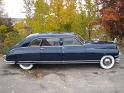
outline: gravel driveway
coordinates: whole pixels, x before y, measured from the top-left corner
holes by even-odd
[[[115,65],[115,67],[109,70],[105,70],[100,68],[99,64],[90,64],[70,65],[45,65],[35,66],[33,70],[28,71],[24,71],[22,70],[17,66],[11,65],[7,65],[4,63],[2,58],[0,58],[0,93],[124,93],[124,55],[122,55],[121,58],[121,63]]]

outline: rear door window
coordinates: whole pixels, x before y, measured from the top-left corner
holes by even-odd
[[[60,46],[60,38],[43,38],[41,44],[41,46]]]

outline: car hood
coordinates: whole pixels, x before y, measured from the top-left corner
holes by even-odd
[[[112,41],[89,41],[86,43],[97,44],[117,44]]]
[[[106,49],[116,49],[117,48],[117,44],[111,41],[110,42],[104,41],[88,41],[90,42],[86,42],[84,45],[84,47],[89,48],[93,48]]]

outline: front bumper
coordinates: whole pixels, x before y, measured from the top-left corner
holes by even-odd
[[[118,57],[117,55],[115,60],[117,64],[118,63],[120,62],[120,56],[122,55],[120,51]]]
[[[120,63],[120,57],[115,59],[116,63]]]
[[[6,59],[6,55],[3,55],[4,62],[7,64],[15,64],[15,61],[7,61]]]

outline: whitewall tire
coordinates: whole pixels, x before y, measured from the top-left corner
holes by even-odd
[[[115,64],[115,60],[113,56],[111,56],[107,55],[109,56],[104,56],[102,57],[100,62],[100,66],[105,69],[109,69],[113,67]]]
[[[33,64],[19,64],[20,67],[25,70],[29,70],[33,68]]]

